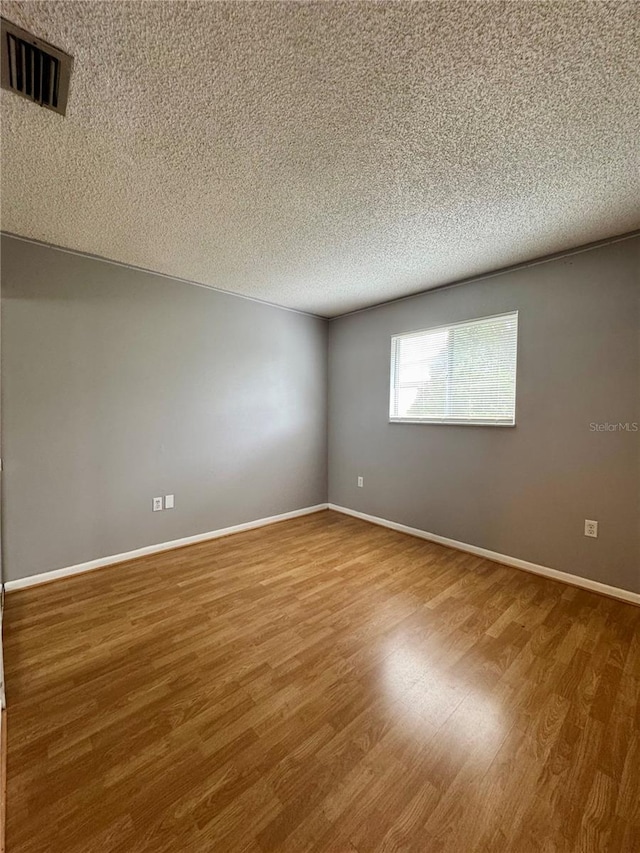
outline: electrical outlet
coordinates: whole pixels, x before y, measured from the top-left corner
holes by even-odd
[[[163,510],[163,498],[161,497],[154,497],[152,506],[154,512]]]
[[[584,535],[588,537],[597,538],[598,536],[598,522],[594,520],[585,520],[584,531]]]
[[[174,498],[174,494],[165,496],[164,501],[164,508],[167,509],[173,509],[175,505]]]
[[[364,484],[363,482],[363,478],[362,476],[358,476],[357,479],[357,486],[360,488],[362,488]]]

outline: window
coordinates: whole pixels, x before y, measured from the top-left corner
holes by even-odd
[[[483,424],[511,426],[515,424],[516,369],[518,314],[515,312],[393,336],[391,346],[390,421],[462,424]]]

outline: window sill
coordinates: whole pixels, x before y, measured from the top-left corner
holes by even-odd
[[[505,422],[484,420],[470,421],[472,420],[438,419],[418,419],[396,418],[389,418],[388,422],[395,424],[412,424],[435,425],[473,426],[505,427],[512,428],[516,426],[516,422]]]

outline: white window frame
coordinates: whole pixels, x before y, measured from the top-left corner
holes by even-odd
[[[475,317],[469,320],[443,324],[436,326],[396,333],[391,336],[390,370],[389,423],[441,425],[484,426],[515,427],[517,422],[517,387],[518,365],[519,314],[517,310],[479,317]],[[397,379],[398,364],[397,353],[397,343],[399,339],[424,333],[473,325],[479,322],[502,317],[516,317],[516,355],[514,368],[515,372],[514,413],[513,419],[467,419],[447,417],[441,418],[408,418],[396,417],[392,416]]]

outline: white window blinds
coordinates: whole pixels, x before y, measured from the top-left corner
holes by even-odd
[[[391,350],[390,420],[395,421],[470,424],[515,425],[516,370],[518,314],[514,312],[450,325],[393,336]]]

